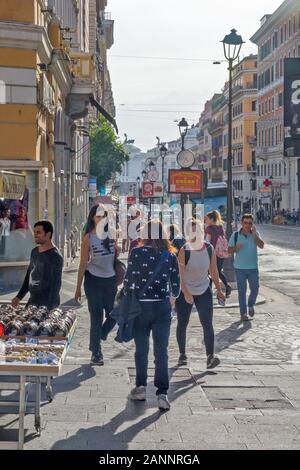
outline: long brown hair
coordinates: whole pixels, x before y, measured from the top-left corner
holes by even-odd
[[[167,234],[161,221],[157,220],[151,220],[142,228],[142,239],[139,246],[149,246],[154,247],[155,251],[159,252],[163,250],[166,250],[171,253],[176,253],[177,251],[175,247],[174,248],[168,238]]]
[[[92,207],[88,216],[88,218],[85,229],[84,234],[90,234],[96,227],[96,225],[94,221],[94,218],[99,208],[103,210],[103,213],[104,217],[108,217],[108,212],[105,207],[105,206],[101,204],[97,204]],[[109,223],[107,223],[104,228],[104,233],[107,233],[107,235],[103,240],[103,245],[105,248],[109,253],[111,252],[110,245],[110,239],[108,234],[109,230]]]
[[[214,210],[207,213],[206,216],[207,217],[211,220],[217,225],[223,225],[224,223],[221,216],[220,212],[216,210]]]

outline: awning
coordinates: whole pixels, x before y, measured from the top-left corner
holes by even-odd
[[[101,114],[113,125],[118,135],[118,128],[115,120],[100,104],[97,100],[95,100],[93,96],[90,96],[90,101],[91,105],[95,107],[100,113]]]
[[[0,198],[7,199],[11,199],[18,200],[22,199],[24,194],[25,188],[25,176],[18,174],[4,171],[0,171]]]

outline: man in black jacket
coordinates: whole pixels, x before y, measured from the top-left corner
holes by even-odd
[[[38,221],[34,226],[34,235],[35,241],[38,246],[32,250],[30,262],[23,284],[18,294],[11,302],[13,307],[16,307],[29,291],[30,297],[27,305],[47,306],[50,311],[60,305],[60,293],[62,278],[63,262],[63,258],[57,248],[52,242],[53,230],[53,226],[51,222],[47,221]]]

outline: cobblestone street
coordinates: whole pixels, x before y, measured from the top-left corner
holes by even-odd
[[[88,350],[89,317],[85,303],[78,311],[78,327],[61,376],[53,380],[54,398],[52,403],[45,402],[42,408],[43,430],[41,437],[34,435],[33,416],[27,416],[25,422],[27,430],[25,449],[250,449],[300,449],[300,356],[299,297],[296,291],[291,296],[282,294],[280,287],[262,285],[260,301],[264,298],[266,302],[256,307],[256,315],[253,321],[245,324],[240,323],[238,307],[215,309],[216,350],[221,360],[221,366],[213,371],[207,371],[202,333],[197,314],[193,313],[188,331],[187,352],[190,361],[187,367],[177,368],[178,350],[175,337],[176,317],[173,321],[169,351],[171,384],[170,391],[171,411],[166,414],[158,413],[153,379],[152,351],[150,355],[149,383],[146,403],[135,404],[127,400],[127,396],[134,383],[134,349],[133,342],[122,346],[114,341],[114,331],[103,347],[105,366],[101,367],[89,367],[90,354]],[[272,284],[269,279],[274,270],[267,266],[269,258],[279,263],[283,258],[273,257],[278,248],[269,245],[261,258],[262,284]],[[76,269],[70,269],[64,276],[64,295],[70,299],[76,276]],[[7,415],[0,418],[5,433],[15,426],[15,416]],[[299,256],[296,250],[292,253],[282,247],[285,260],[290,260],[289,256]],[[283,283],[279,271],[272,282]],[[300,267],[292,263],[296,271]]]

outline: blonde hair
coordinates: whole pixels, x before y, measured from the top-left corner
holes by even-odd
[[[224,220],[223,222],[220,212],[216,210],[214,210],[207,213],[206,216],[207,217],[211,220],[217,225],[222,225],[224,224]]]

